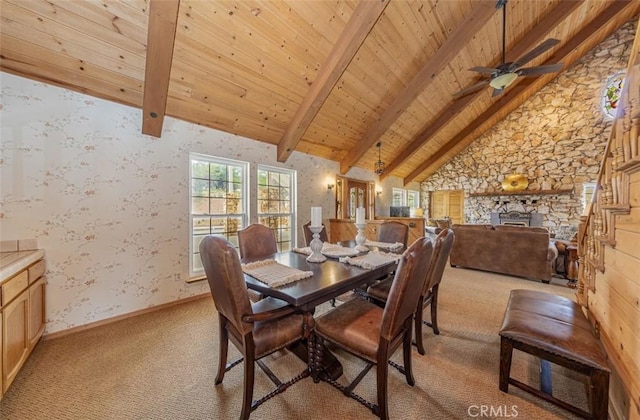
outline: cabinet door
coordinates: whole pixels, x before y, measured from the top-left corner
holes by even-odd
[[[29,294],[25,291],[8,305],[4,307],[2,312],[3,334],[2,362],[3,364],[3,392],[6,392],[28,355],[29,351],[28,326],[28,300]]]
[[[438,219],[448,217],[452,220],[452,223],[460,224],[464,223],[464,191],[460,190],[445,190],[443,191],[433,191],[431,194],[430,217],[434,219]]]
[[[29,291],[29,309],[28,320],[29,326],[28,330],[29,346],[31,351],[44,332],[45,324],[45,277],[40,277],[35,283],[30,286]]]

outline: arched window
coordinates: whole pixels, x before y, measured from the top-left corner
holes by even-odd
[[[602,95],[602,105],[606,115],[612,118],[616,117],[618,103],[624,80],[625,74],[621,72],[611,77],[605,85]]]

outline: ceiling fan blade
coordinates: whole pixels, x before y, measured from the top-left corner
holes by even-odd
[[[517,69],[535,58],[545,52],[549,49],[561,42],[556,39],[551,38],[546,40],[517,60],[511,64],[512,69]]]
[[[490,81],[490,79],[486,79],[479,82],[473,85],[459,91],[453,94],[453,97],[457,99],[461,97],[476,91],[488,85]]]
[[[556,64],[545,65],[534,67],[526,68],[522,68],[517,71],[518,75],[524,76],[528,76],[544,74],[557,72],[562,69],[563,65],[561,62]]]
[[[503,93],[504,91],[504,89],[498,89],[494,88],[492,93],[492,97],[495,97]]]
[[[475,71],[480,73],[491,74],[497,73],[501,70],[494,68],[482,67],[478,66],[480,67],[473,67],[468,70]]]

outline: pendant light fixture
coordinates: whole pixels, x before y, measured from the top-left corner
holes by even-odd
[[[378,149],[379,154],[379,158],[377,162],[375,163],[375,167],[374,172],[378,175],[382,175],[385,171],[386,167],[385,163],[381,161],[381,142],[379,142],[375,145]]]

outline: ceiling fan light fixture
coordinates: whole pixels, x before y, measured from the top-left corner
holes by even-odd
[[[507,87],[513,83],[518,76],[518,74],[513,72],[509,72],[501,75],[495,78],[490,81],[489,85],[495,89],[501,90]]]

